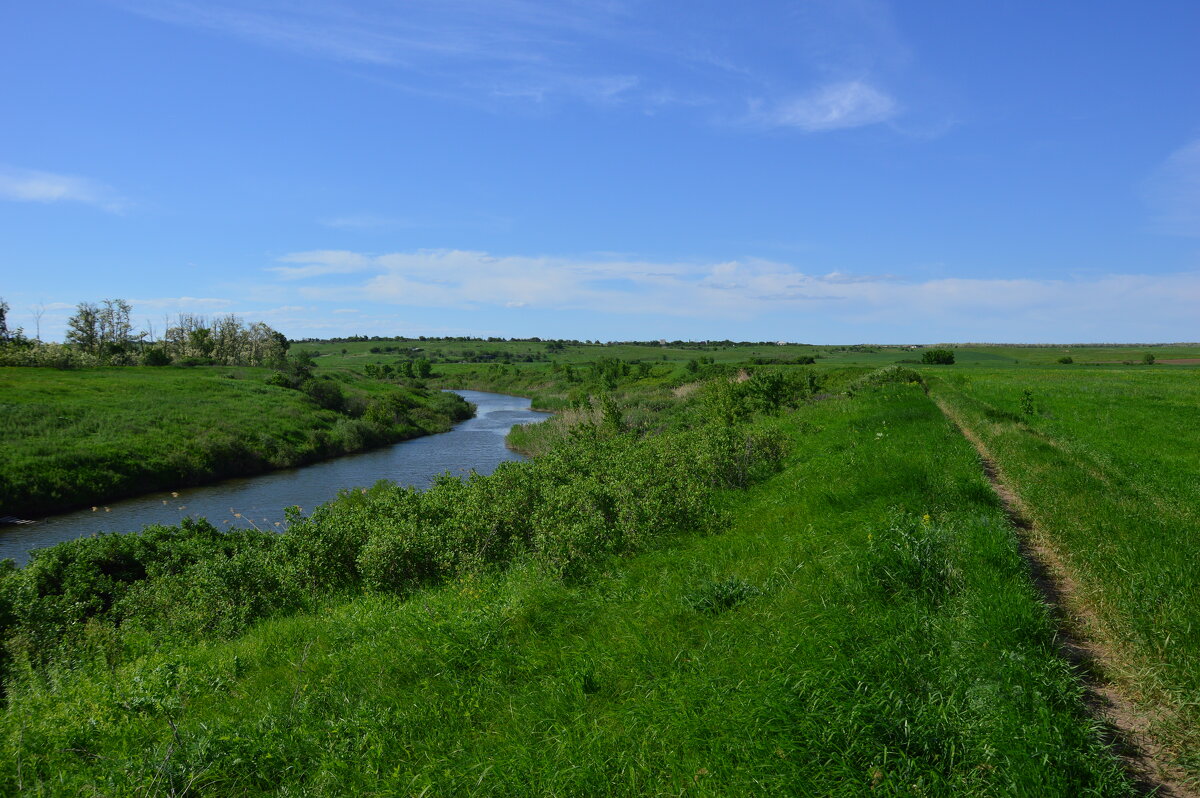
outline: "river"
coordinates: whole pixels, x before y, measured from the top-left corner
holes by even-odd
[[[21,565],[28,561],[30,550],[97,533],[136,531],[149,524],[175,524],[185,517],[206,518],[220,528],[254,525],[261,529],[283,528],[285,507],[297,506],[306,511],[335,497],[341,488],[373,485],[380,478],[424,489],[436,476],[446,472],[461,476],[472,471],[489,475],[502,461],[525,459],[505,446],[504,438],[512,426],[540,421],[549,414],[531,410],[529,399],[499,394],[457,389],[456,393],[477,406],[476,415],[445,433],[421,437],[360,454],[345,456],[303,467],[144,496],[41,519],[34,523],[0,527],[0,559],[11,558]]]

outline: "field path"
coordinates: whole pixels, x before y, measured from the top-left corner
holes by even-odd
[[[1143,794],[1174,798],[1200,798],[1200,791],[1190,784],[1187,775],[1172,765],[1164,747],[1148,733],[1151,718],[1102,675],[1115,660],[1115,654],[1086,633],[1089,628],[1099,628],[1099,618],[1081,597],[1081,593],[1059,555],[1039,528],[1011,483],[1000,470],[983,441],[965,422],[952,406],[939,397],[932,398],[946,417],[977,450],[983,470],[1017,532],[1020,553],[1028,565],[1035,587],[1052,612],[1058,626],[1058,642],[1061,655],[1073,665],[1082,678],[1085,689],[1085,704],[1102,725],[1108,742],[1125,763],[1138,788]]]

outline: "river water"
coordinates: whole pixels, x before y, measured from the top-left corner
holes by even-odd
[[[459,389],[457,393],[477,406],[476,415],[445,433],[422,437],[356,455],[350,455],[302,467],[245,478],[230,479],[204,486],[157,493],[42,519],[34,523],[0,527],[0,559],[11,558],[22,564],[28,560],[30,550],[97,533],[136,531],[149,524],[175,524],[185,517],[206,518],[220,528],[254,525],[261,529],[283,528],[284,508],[295,505],[306,511],[335,497],[341,488],[369,486],[382,478],[424,489],[434,477],[447,472],[461,477],[472,470],[489,475],[502,461],[525,459],[505,446],[504,437],[513,426],[540,421],[549,414],[530,410],[530,400],[519,397]]]

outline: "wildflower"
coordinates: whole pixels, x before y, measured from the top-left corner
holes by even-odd
[[[924,514],[922,518],[922,523],[927,526],[931,523],[931,518],[929,514]]]

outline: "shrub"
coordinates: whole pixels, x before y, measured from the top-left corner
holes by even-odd
[[[171,361],[170,357],[162,347],[153,347],[146,350],[142,357],[142,364],[146,366],[153,366],[157,367],[170,365]]]
[[[923,364],[932,365],[950,365],[955,363],[955,355],[952,349],[926,349],[922,354],[921,360]]]
[[[1156,361],[1156,356],[1152,353],[1144,353],[1142,360],[1143,364],[1148,365],[1153,365]]]
[[[914,384],[919,385],[928,393],[928,388],[922,376],[915,370],[899,365],[892,365],[871,372],[859,378],[848,386],[846,393],[851,397],[865,390],[889,384]]]
[[[343,410],[345,399],[340,386],[336,383],[327,379],[311,379],[304,382],[301,386],[301,390],[321,408],[337,411]]]
[[[1022,393],[1021,402],[1021,411],[1024,416],[1029,417],[1033,416],[1035,412],[1034,400],[1032,391],[1029,389],[1024,389]]]
[[[1061,364],[1073,364],[1073,358],[1069,356],[1064,356],[1059,358],[1057,362]]]

